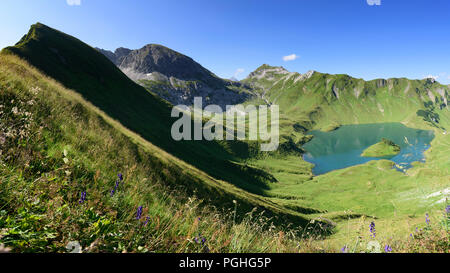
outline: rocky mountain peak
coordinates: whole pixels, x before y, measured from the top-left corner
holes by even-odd
[[[247,79],[259,80],[260,79],[274,80],[277,76],[289,74],[290,72],[283,67],[282,66],[276,67],[278,66],[272,66],[265,64],[263,64],[254,71],[250,73]]]
[[[97,49],[115,64],[131,79],[142,85],[151,91],[156,93],[170,102],[174,104],[192,104],[194,96],[200,96],[211,104],[225,105],[240,103],[249,96],[248,92],[240,92],[241,89],[248,88],[235,81],[225,80],[218,77],[195,61],[191,58],[178,52],[161,45],[155,44],[149,44],[137,50],[132,50],[125,48],[119,48],[112,52],[107,50]]]

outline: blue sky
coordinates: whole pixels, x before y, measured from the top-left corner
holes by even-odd
[[[437,77],[439,82],[450,84],[450,0],[381,0],[381,5],[368,5],[367,0],[298,0],[294,1],[234,0],[31,0],[2,0],[0,4],[0,48],[14,44],[27,32],[30,25],[38,21],[77,37],[90,45],[112,50],[120,46],[136,49],[150,43],[158,43],[188,55],[219,76],[229,78],[236,74],[240,80],[263,63],[284,67],[289,70],[303,73],[311,69],[328,73],[343,73],[366,79],[397,77],[420,79],[430,75]]]

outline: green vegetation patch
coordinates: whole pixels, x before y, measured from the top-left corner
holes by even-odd
[[[400,146],[399,146],[390,140],[384,138],[379,142],[371,146],[365,150],[364,151],[361,155],[361,156],[366,157],[383,157],[394,156],[400,153],[401,149]]]

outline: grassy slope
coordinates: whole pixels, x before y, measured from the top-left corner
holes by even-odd
[[[14,47],[5,48],[3,52],[17,55],[25,59],[48,75],[81,94],[83,98],[102,110],[105,114],[122,124],[145,140],[162,149],[168,154],[173,155],[170,160],[185,163],[206,174],[210,178],[220,182],[215,182],[205,188],[214,187],[223,190],[236,192],[236,187],[255,193],[247,195],[247,192],[241,191],[240,198],[249,199],[248,205],[244,208],[248,211],[255,206],[268,209],[275,215],[290,219],[297,224],[304,225],[308,218],[300,213],[269,202],[256,194],[260,194],[275,180],[271,175],[259,169],[252,168],[247,165],[236,162],[239,158],[235,155],[248,155],[249,145],[245,143],[241,145],[234,143],[231,148],[226,142],[190,141],[173,141],[170,135],[170,128],[175,119],[170,117],[171,106],[131,81],[104,56],[91,47],[72,37],[41,24],[36,24],[31,28],[29,33]],[[209,190],[205,191],[202,186],[194,185],[185,185],[192,191],[196,190],[200,196],[217,199],[215,203],[221,206],[230,207],[232,198],[225,199],[221,198],[222,194],[212,195]]]
[[[171,137],[171,127],[176,118],[171,118],[171,106],[166,102],[146,90],[129,79],[104,56],[91,47],[70,36],[40,24],[33,25],[28,33],[16,46],[6,48],[2,51],[17,55],[26,60],[46,74],[60,82],[65,86],[78,92],[87,100],[98,107],[108,115],[155,145],[196,167],[219,179],[225,180],[251,192],[259,193],[273,178],[266,173],[234,163],[236,157],[216,142],[198,141],[174,141]]]

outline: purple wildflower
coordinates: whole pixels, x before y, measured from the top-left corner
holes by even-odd
[[[347,246],[343,246],[345,247],[341,248],[341,252],[343,253],[347,253],[348,251],[348,247]]]
[[[123,179],[123,175],[120,173],[118,175],[118,179],[116,180],[114,188],[111,192],[110,196],[112,197],[114,194],[118,189],[120,185],[120,183]]]
[[[137,220],[141,219],[142,215],[143,207],[141,206],[139,206],[137,210],[136,220]]]
[[[145,223],[144,221],[144,226],[148,226],[147,225],[149,221],[150,217],[147,216],[146,219]]]
[[[204,251],[205,253],[209,253],[210,251],[210,250],[206,244],[204,247]]]
[[[447,205],[446,208],[446,213],[449,214],[450,214],[450,205]]]
[[[375,224],[374,222],[371,222],[370,227],[370,232],[372,237],[375,238],[376,235]]]
[[[198,237],[195,237],[194,240],[197,244],[201,243],[203,245],[206,243],[207,239],[200,234],[202,233],[199,233]]]
[[[429,215],[430,214],[426,213],[426,222],[428,226],[430,223]]]
[[[82,192],[80,197],[79,204],[83,204],[85,202],[86,198],[86,192]]]
[[[386,253],[392,252],[392,248],[388,245],[386,245],[384,249]]]

